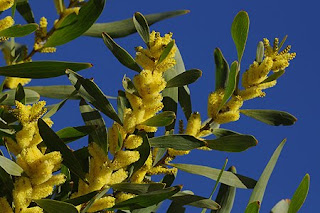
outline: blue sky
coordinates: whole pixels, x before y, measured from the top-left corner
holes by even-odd
[[[235,165],[239,173],[253,178],[258,179],[274,150],[284,137],[288,139],[267,188],[262,207],[261,212],[268,212],[280,199],[291,198],[296,188],[306,172],[311,175],[311,186],[307,200],[300,212],[311,212],[316,204],[316,193],[320,190],[320,186],[316,182],[320,177],[320,173],[317,168],[319,159],[317,137],[319,113],[315,111],[320,108],[317,99],[318,80],[316,50],[319,45],[317,41],[317,23],[315,17],[316,9],[305,4],[301,1],[221,1],[178,1],[162,0],[161,2],[141,0],[137,1],[123,0],[109,0],[103,13],[97,22],[108,22],[128,18],[138,11],[147,14],[180,9],[190,9],[189,14],[161,22],[152,26],[151,29],[163,33],[172,32],[184,60],[186,69],[197,68],[203,71],[202,78],[190,86],[194,111],[199,111],[204,119],[206,115],[207,95],[214,90],[214,70],[213,51],[215,47],[219,47],[230,64],[236,57],[236,50],[230,34],[231,23],[238,11],[243,10],[247,11],[251,22],[248,40],[242,63],[242,71],[253,62],[257,43],[265,37],[271,40],[276,37],[282,38],[288,34],[287,44],[292,44],[292,49],[297,55],[278,82],[276,87],[266,90],[267,97],[245,102],[243,109],[276,109],[290,112],[299,119],[294,126],[276,127],[267,125],[243,116],[239,121],[221,126],[238,132],[255,135],[259,142],[257,146],[242,153],[226,153],[213,151],[209,152],[196,150],[187,156],[177,158],[174,162],[200,164],[217,168],[221,168],[225,159],[229,159],[228,166]],[[122,88],[121,81],[124,74],[133,77],[135,73],[121,65],[104,45],[102,39],[86,37],[81,37],[59,48],[56,54],[48,55],[35,55],[32,60],[42,60],[46,59],[67,61],[90,62],[95,67],[79,73],[88,78],[93,77],[95,81],[107,95],[116,95],[118,90]],[[202,196],[209,196],[215,182],[205,178],[185,173],[180,171],[175,184],[183,184],[185,189],[191,190]],[[67,126],[77,126],[83,124],[78,107],[78,103],[70,100],[63,109],[53,117],[55,124],[53,128],[57,130]],[[53,1],[30,1],[38,22],[41,16],[46,16],[51,24],[56,17]],[[116,41],[133,55],[134,47],[144,44],[139,36],[136,34]],[[243,212],[248,201],[251,191],[238,190],[233,212]],[[66,76],[47,80],[35,80],[29,85],[51,85],[70,84]],[[21,43],[30,42],[34,38],[30,37],[24,41],[17,39]],[[186,212],[200,212],[192,208]],[[58,100],[49,100],[49,103],[56,103]],[[112,125],[108,120],[107,125]]]

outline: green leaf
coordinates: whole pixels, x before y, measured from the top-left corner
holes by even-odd
[[[261,84],[270,82],[276,80],[282,76],[285,72],[285,70],[280,70],[277,72],[275,72],[269,76],[267,77],[269,78],[265,79],[262,83],[261,81]]]
[[[78,211],[75,206],[69,203],[64,202],[55,200],[47,199],[43,199],[39,200],[35,200],[34,202],[44,210],[48,213],[66,212],[71,213],[78,213]]]
[[[23,104],[27,103],[26,102],[26,98],[25,93],[23,86],[19,83],[16,89],[15,98],[15,100],[21,102]]]
[[[255,201],[251,203],[246,207],[245,213],[258,213],[260,209],[260,203],[259,201]]]
[[[214,53],[215,66],[216,70],[215,71],[215,77],[216,79],[215,84],[215,88],[216,92],[218,89],[224,89],[226,85],[229,73],[229,67],[228,63],[224,57],[220,49],[219,48],[215,48]]]
[[[5,76],[11,77],[30,78],[39,79],[46,78],[50,78],[60,76],[65,74],[66,69],[71,69],[75,71],[80,71],[78,70],[86,69],[92,67],[92,64],[88,63],[76,63],[72,62],[52,61],[35,61],[33,62],[29,62],[1,67],[0,68],[0,75]]]
[[[39,132],[43,140],[46,145],[50,150],[51,151],[58,151],[61,153],[63,160],[63,164],[69,168],[71,172],[75,174],[84,181],[86,182],[85,177],[85,175],[79,162],[73,153],[73,151],[68,148],[65,144],[51,128],[40,118],[38,121]]]
[[[232,38],[235,44],[237,51],[239,64],[240,63],[244,52],[247,39],[249,30],[249,26],[250,22],[248,14],[244,11],[240,11],[236,16],[233,21],[231,28],[231,32]]]
[[[5,101],[8,97],[10,95],[7,94],[3,94],[5,95],[1,96],[0,100],[0,104]]]
[[[207,144],[207,148],[208,147],[215,150],[230,152],[241,152],[246,150],[251,147],[256,146],[258,142],[257,141],[253,136],[249,135],[239,135],[233,134],[235,135],[231,135],[222,137],[215,139],[210,140],[206,140]]]
[[[75,206],[85,203],[89,201],[95,197],[99,192],[100,191],[95,191],[91,192],[87,194],[81,196],[66,200],[64,200],[64,202],[69,203]]]
[[[6,196],[8,200],[13,200],[12,196],[12,192],[14,188],[13,180],[11,176],[1,167],[0,168],[0,186],[1,184],[0,191],[0,196]]]
[[[218,194],[215,201],[220,204],[221,208],[218,210],[213,212],[216,213],[230,213],[232,209],[235,197],[236,191],[236,187],[232,187],[224,184],[221,184],[219,189]],[[235,174],[236,174],[236,168],[233,166],[228,169],[228,171],[229,171]]]
[[[270,213],[288,213],[289,206],[290,204],[290,200],[288,199],[283,199],[280,201],[272,208]]]
[[[99,110],[106,115],[112,119],[120,124],[122,124],[121,120],[120,119],[115,111],[113,107],[108,100],[105,95],[100,89],[92,80],[83,78],[83,77],[74,72],[70,70],[66,71],[69,79],[81,96],[88,101]]]
[[[305,201],[308,194],[310,183],[310,178],[309,174],[306,174],[300,183],[294,194],[292,198],[289,206],[288,213],[295,213],[299,211]]]
[[[112,187],[114,190],[126,192],[136,194],[142,194],[146,193],[163,189],[165,186],[165,184],[161,183],[130,183],[122,182],[124,183],[120,183],[111,185],[111,189]]]
[[[16,2],[16,8],[23,18],[29,23],[33,23],[35,22],[33,13],[29,4],[28,0],[20,0]]]
[[[57,12],[59,16],[62,12],[63,14],[63,12],[66,8],[65,7],[64,0],[54,0],[55,7],[57,11]]]
[[[227,102],[234,92],[236,88],[236,81],[238,73],[237,68],[238,70],[238,63],[239,62],[235,61],[231,64],[230,72],[228,77],[228,81],[226,87],[223,99],[222,100],[220,106],[220,110],[226,102]]]
[[[219,138],[222,137],[233,135],[242,135],[239,133],[231,130],[220,128],[216,128],[218,129],[213,129],[212,132],[215,136]]]
[[[170,79],[167,83],[166,88],[177,87],[181,87],[190,84],[194,82],[199,78],[202,76],[202,71],[197,69],[192,69],[187,71],[186,71],[177,75],[173,78]]]
[[[289,35],[285,35],[281,42],[280,43],[278,48],[279,48],[280,51],[285,42],[288,36]]]
[[[67,98],[58,103],[53,105],[51,109],[42,117],[44,118],[49,118],[55,114],[55,113],[61,109],[68,99],[68,97]],[[69,97],[72,97],[74,93],[75,94],[77,93],[77,91],[74,91],[73,94],[72,93]]]
[[[129,94],[133,94],[139,97],[140,97],[138,90],[136,88],[130,78],[126,77],[126,76],[125,74],[122,80],[122,83],[123,87],[127,93],[128,92]]]
[[[185,213],[186,209],[186,208],[182,206],[178,203],[174,202],[173,201],[167,210],[167,212],[165,213]]]
[[[105,0],[89,0],[85,5],[81,7],[78,15],[73,13],[64,18],[57,28],[53,33],[48,39],[44,46],[45,47],[53,47],[61,45],[71,41],[82,35],[85,32],[93,25],[100,15],[103,9],[105,4]]]
[[[125,209],[131,210],[136,209],[143,208],[157,204],[162,201],[173,196],[175,194],[181,190],[181,186],[173,186],[175,187],[171,187],[143,194],[141,194],[135,197],[119,203],[112,207],[112,209],[122,209],[127,210]]]
[[[107,23],[97,23],[92,25],[89,30],[86,31],[83,35],[95,37],[101,37],[102,32],[106,32],[108,34],[113,38],[115,38],[124,37],[136,32],[136,29],[133,22],[132,18],[129,18],[129,19],[118,21]],[[174,11],[159,13],[146,15],[145,17],[149,25],[151,25],[159,21],[176,16],[181,15],[183,15],[189,12],[188,10],[176,10],[178,11]]]
[[[264,53],[264,45],[262,41],[260,41],[257,46],[256,55],[256,60],[259,64],[260,63],[263,61]]]
[[[139,132],[138,134],[143,138],[143,142],[138,148],[134,149],[139,152],[140,156],[139,160],[135,162],[130,165],[131,168],[127,169],[130,171],[131,169],[132,173],[133,173],[137,171],[144,165],[150,154],[151,147],[150,146],[149,140],[146,133],[144,132]],[[131,173],[130,176],[132,175]]]
[[[172,40],[165,46],[165,48],[162,52],[157,63],[158,64],[159,64],[166,59],[169,54],[174,46],[175,46],[175,42],[176,41]]]
[[[97,127],[94,130],[89,133],[90,135],[89,141],[97,143],[105,153],[107,156],[108,152],[108,141],[107,132],[104,120],[98,111],[94,109],[89,105],[82,99],[79,106],[82,117],[86,125],[91,127],[93,126]]]
[[[149,126],[159,127],[163,126],[167,126],[169,125],[175,120],[176,116],[174,112],[168,111],[164,111],[148,119],[142,123],[141,124]]]
[[[133,17],[133,22],[136,29],[139,34],[145,43],[148,45],[150,37],[150,30],[147,22],[145,18],[140,12],[136,12]]]
[[[253,190],[248,203],[250,205],[252,202],[257,201],[261,203],[263,198],[266,187],[273,170],[276,164],[281,152],[284,145],[285,145],[286,139],[284,139],[277,148],[274,152],[268,163],[260,177],[256,185]]]
[[[204,146],[206,145],[204,141],[198,139],[193,136],[189,135],[182,135],[176,134],[178,135],[168,135],[150,138],[149,140],[151,147],[168,148],[172,148],[178,150],[189,150]]]
[[[24,89],[26,100],[26,104],[32,104],[40,100],[40,95],[36,92],[28,89]],[[1,103],[4,105],[8,105],[12,106],[15,105],[15,90],[8,90],[4,92],[1,94],[7,95],[7,98]]]
[[[97,129],[97,127],[95,126],[79,126],[75,127],[67,127],[60,130],[55,133],[59,136],[59,137],[64,143],[68,143],[74,141],[83,137],[87,135]]]
[[[80,213],[86,213],[96,200],[97,200],[103,197],[109,190],[108,186],[107,188],[103,189],[94,197],[89,201],[85,207],[85,208],[82,209]]]
[[[214,201],[211,200],[207,198],[195,195],[190,194],[183,192],[178,192],[169,199],[182,206],[187,205],[188,205],[200,208],[204,208],[209,209],[216,210],[220,208],[220,205]]]
[[[118,115],[121,121],[122,122],[123,122],[124,114],[125,109],[127,108],[131,108],[131,106],[127,98],[126,97],[125,92],[120,90],[118,91],[117,104]]]
[[[81,99],[81,96],[77,93],[70,97],[71,94],[76,90],[73,85],[55,85],[51,86],[32,86],[24,87],[25,89],[29,89],[34,91],[38,93],[41,97],[45,97],[55,99],[67,99],[65,98],[74,99]],[[112,98],[109,96],[107,96],[107,98]]]
[[[228,171],[224,171],[221,176],[220,181],[220,182],[229,186],[231,186],[239,188],[250,189],[255,187],[256,181],[250,178],[237,174]],[[213,180],[217,180],[221,171],[222,170],[209,167],[199,165],[185,164],[168,164],[175,167],[181,170],[189,173],[203,176],[209,178]]]
[[[105,44],[108,48],[118,60],[119,62],[128,68],[138,72],[141,72],[142,70],[133,57],[124,49],[115,42],[107,33],[103,32],[102,35],[103,40]]]
[[[11,27],[5,29],[1,31],[0,32],[0,36],[3,37],[23,37],[32,33],[38,28],[38,25],[34,23],[30,23],[32,24],[20,25],[15,25]]]
[[[21,175],[23,171],[23,169],[17,164],[13,161],[5,157],[0,155],[0,167],[1,167],[9,174],[15,176],[21,176]]]
[[[250,117],[267,124],[275,126],[283,125],[285,126],[289,125],[293,125],[297,120],[294,116],[288,113],[283,111],[271,110],[265,110],[251,109],[247,109],[245,110],[240,110],[241,113],[246,115],[246,116]]]

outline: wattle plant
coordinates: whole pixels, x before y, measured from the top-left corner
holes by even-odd
[[[107,23],[95,23],[104,8],[105,0],[70,0],[67,6],[63,0],[54,0],[59,18],[53,22],[51,30],[47,30],[48,22],[44,16],[36,23],[28,1],[0,0],[0,11],[11,10],[11,15],[0,20],[1,49],[7,65],[0,68],[0,75],[5,76],[0,87],[0,132],[1,136],[0,177],[0,212],[8,213],[67,212],[156,212],[166,198],[171,202],[167,212],[184,212],[188,205],[218,213],[231,212],[237,188],[253,189],[247,208],[242,212],[251,213],[259,212],[265,189],[286,140],[283,140],[273,154],[258,181],[239,174],[233,166],[226,170],[227,160],[221,170],[200,165],[176,164],[173,160],[189,153],[194,149],[200,149],[204,152],[213,150],[229,152],[241,152],[257,145],[257,140],[252,136],[221,128],[220,125],[238,120],[242,114],[270,125],[293,125],[297,118],[284,111],[257,109],[242,109],[248,100],[266,96],[265,90],[276,85],[278,78],[282,76],[297,53],[290,52],[291,46],[283,47],[286,37],[280,42],[276,37],[272,45],[266,37],[258,43],[257,53],[251,65],[247,66],[241,63],[249,31],[249,17],[245,11],[240,11],[235,17],[231,27],[231,35],[236,46],[238,58],[230,66],[218,47],[213,51],[216,68],[215,90],[208,95],[207,116],[192,111],[189,84],[194,83],[203,73],[197,69],[186,70],[173,33],[163,34],[149,29],[149,25],[167,18],[188,13],[186,10],[167,12],[143,16],[139,11],[130,19]],[[132,80],[125,75],[117,97],[117,111],[103,92],[93,80],[82,77],[77,71],[92,67],[90,63],[55,61],[33,61],[32,57],[39,53],[55,53],[57,46],[65,44],[81,36],[92,36],[103,40],[106,46],[123,65],[136,72]],[[210,197],[196,195],[173,182],[179,170],[206,177],[217,181]],[[84,126],[67,127],[56,132],[51,129],[53,122],[50,118],[60,110],[68,99],[79,102],[79,109],[85,124]],[[282,200],[271,209],[273,213],[296,212],[300,209],[308,193],[310,178],[307,173],[291,199]],[[130,35],[139,32],[144,44],[136,48],[136,54],[134,58],[112,39]],[[34,79],[50,78],[63,75],[67,76],[72,84],[51,86],[24,86]],[[33,33],[35,37],[34,43],[29,52],[27,45],[15,43],[14,37],[23,37]],[[67,144],[87,136],[88,140],[87,146],[72,151]],[[28,24],[15,26],[14,16],[17,10]],[[49,106],[41,98],[63,99],[59,103]],[[110,127],[106,127],[104,120],[105,115],[114,122]],[[177,115],[177,105],[182,107],[184,115]],[[154,175],[163,175],[162,181],[155,181]],[[215,200],[212,197],[220,184]]]

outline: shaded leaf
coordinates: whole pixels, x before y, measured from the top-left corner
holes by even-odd
[[[25,89],[29,89],[34,91],[41,95],[40,96],[49,98],[58,99],[67,99],[65,98],[74,99],[81,99],[81,96],[77,93],[70,97],[71,94],[76,90],[73,85],[55,85],[51,86],[32,86],[24,87]],[[112,98],[109,96],[107,96],[107,98]]]
[[[224,171],[221,176],[220,181],[222,183],[231,186],[239,188],[243,188],[247,189],[254,188],[256,181],[253,179],[237,174],[228,171]],[[175,167],[181,170],[189,173],[203,176],[209,178],[213,180],[217,180],[221,171],[222,170],[209,167],[199,165],[185,164],[168,164]]]
[[[0,196],[4,197],[5,196],[7,197],[8,201],[13,199],[12,196],[12,191],[14,188],[13,180],[9,174],[1,167],[0,168],[0,186],[1,184],[0,191]]]
[[[206,145],[204,141],[198,139],[193,136],[189,135],[182,135],[176,134],[178,135],[168,135],[150,138],[149,140],[151,147],[168,148],[172,148],[178,150],[189,150],[204,146]]]
[[[284,139],[277,148],[274,152],[268,163],[265,168],[251,194],[248,204],[249,205],[253,202],[257,201],[261,203],[264,195],[264,193],[270,177],[276,164],[281,152],[284,145],[285,145],[286,139]]]
[[[229,73],[229,66],[220,49],[219,48],[215,48],[214,52],[215,68],[216,68],[215,73],[215,89],[216,91],[219,89],[224,89],[226,85]]]
[[[19,83],[16,89],[15,97],[15,101],[19,101],[20,103],[25,104],[26,102],[26,97],[23,86]]]
[[[60,76],[65,74],[66,69],[71,69],[75,71],[80,71],[78,70],[86,69],[92,67],[92,64],[88,63],[63,62],[61,61],[36,61],[32,62],[29,62],[1,67],[0,68],[0,75],[5,76],[11,77],[30,78],[38,79],[45,78],[50,78]]]
[[[259,201],[255,201],[251,203],[246,207],[245,213],[258,213],[260,209],[260,203]]]
[[[21,175],[23,171],[23,169],[17,164],[13,161],[5,157],[0,155],[0,167],[1,167],[9,174],[15,176],[21,176]]]
[[[199,78],[201,77],[202,73],[202,71],[197,69],[192,69],[187,71],[186,71],[177,75],[173,78],[172,78],[168,81],[167,82],[166,88],[177,87],[181,87],[190,84],[194,82]]]
[[[115,184],[111,185],[111,188],[115,189],[114,190],[126,192],[136,194],[142,194],[154,191],[163,189],[165,186],[165,184],[161,183],[128,183],[122,182],[124,183]]]
[[[207,148],[208,147],[215,150],[230,152],[241,152],[246,150],[251,147],[256,146],[258,142],[257,141],[253,136],[249,135],[241,135],[233,134],[235,135],[231,135],[222,137],[215,139],[210,140],[206,140],[207,144]]]
[[[217,129],[213,129],[212,132],[215,136],[219,138],[222,137],[233,135],[242,135],[239,133],[231,130],[220,128],[215,128]]]
[[[174,46],[175,46],[175,42],[176,41],[172,40],[165,46],[165,48],[162,52],[157,63],[158,64],[159,64],[166,59],[169,54]]]
[[[28,89],[24,89],[26,101],[24,102],[27,104],[31,104],[35,103],[40,100],[40,95],[36,92]],[[4,92],[1,94],[7,95],[7,98],[1,103],[4,105],[8,105],[12,106],[15,105],[15,90],[8,90]]]
[[[250,109],[246,109],[244,110],[240,110],[241,113],[246,115],[246,116],[250,117],[267,124],[275,126],[283,125],[285,126],[289,125],[293,125],[297,120],[294,116],[289,113],[283,111],[271,110],[266,110]]]
[[[11,27],[5,29],[1,31],[0,32],[0,36],[3,37],[22,37],[30,34],[34,32],[38,27],[38,25],[34,23],[29,23],[31,24],[21,25],[14,25]]]
[[[97,129],[97,126],[79,126],[75,127],[67,127],[60,130],[55,133],[59,136],[59,137],[64,143],[68,143],[79,139],[87,135]]]
[[[232,38],[235,44],[237,51],[239,64],[241,61],[244,51],[248,35],[249,29],[249,25],[250,23],[248,14],[244,11],[240,11],[236,16],[233,21],[231,28],[231,32]]]
[[[121,121],[123,122],[124,114],[125,109],[127,108],[131,108],[131,106],[127,98],[126,97],[125,92],[120,90],[118,91],[117,104],[118,115]]]
[[[174,202],[172,202],[167,210],[167,212],[165,213],[184,213],[186,210],[187,209],[178,203]]]
[[[150,154],[151,147],[150,146],[149,140],[146,133],[144,132],[139,132],[138,135],[139,135],[143,138],[143,142],[138,148],[134,149],[139,152],[140,156],[139,160],[135,162],[130,165],[132,173],[136,172],[137,171],[144,165]],[[130,167],[129,170],[130,172]]]
[[[64,200],[64,202],[69,203],[75,206],[85,203],[89,201],[95,197],[99,192],[100,191],[95,191],[91,192],[87,194],[81,196],[66,200]]]
[[[283,199],[280,201],[272,208],[270,213],[288,213],[289,206],[290,204],[290,200],[288,199]]]
[[[85,179],[85,175],[79,162],[73,153],[64,143],[52,129],[40,118],[38,121],[39,132],[43,140],[46,145],[50,150],[51,151],[59,151],[61,154],[63,159],[62,163],[69,168],[71,172],[75,174],[84,181],[86,181]]]
[[[82,209],[80,213],[86,213],[90,208],[95,201],[101,198],[108,192],[109,188],[104,188],[106,189],[103,189],[91,199],[90,200],[85,207],[85,208]]]
[[[221,109],[226,102],[227,102],[234,92],[236,88],[237,77],[238,71],[237,72],[238,67],[238,63],[239,62],[235,61],[231,64],[230,72],[228,76],[228,80],[224,94],[224,96],[222,100],[219,108]]]
[[[42,199],[40,200],[35,200],[34,202],[44,210],[48,213],[66,212],[71,213],[78,213],[78,211],[75,206],[69,203],[64,202],[50,199]]]
[[[88,30],[82,35],[97,37],[101,37],[102,33],[102,32],[106,32],[108,34],[113,38],[117,38],[127,36],[131,34],[136,32],[136,31],[132,18],[108,23],[97,23],[92,25],[89,30]],[[183,15],[189,12],[188,10],[178,10],[176,11],[164,12],[160,13],[145,15],[145,17],[149,25],[151,25],[159,21],[176,16],[181,15]]]
[[[147,44],[149,43],[150,31],[148,24],[145,18],[140,12],[136,12],[133,17],[133,22],[136,29],[139,34],[145,43]]]
[[[0,104],[5,101],[8,97],[8,94],[5,94],[1,96],[0,100]]]
[[[176,117],[175,113],[170,111],[164,111],[148,119],[141,123],[142,124],[144,125],[157,127],[166,126],[170,125],[175,119]]]
[[[203,197],[186,193],[184,192],[178,192],[178,193],[174,195],[169,199],[176,203],[182,206],[184,205],[188,205],[193,206],[200,208],[205,208],[209,209],[216,210],[220,208],[220,205],[214,201],[210,199]]]
[[[267,79],[266,79],[262,82],[261,83],[261,84],[264,83],[270,82],[276,80],[282,76],[285,72],[285,70],[280,70],[277,72],[272,73]]]
[[[141,72],[142,70],[133,57],[124,49],[115,42],[107,33],[103,32],[102,35],[103,40],[105,44],[108,48],[118,60],[119,62],[128,68],[138,72]]]
[[[44,46],[45,47],[53,47],[61,45],[66,43],[80,36],[85,32],[93,25],[100,15],[103,9],[105,4],[105,0],[90,0],[80,8],[79,14],[73,13],[64,18],[60,24],[58,24],[57,29],[53,33],[48,39]]]
[[[310,183],[310,178],[309,174],[306,174],[300,183],[294,194],[292,198],[289,206],[288,213],[295,213],[299,211],[305,201],[308,194]]]
[[[18,0],[20,1],[16,1],[16,8],[17,10],[25,20],[29,23],[33,23],[35,22],[33,13],[30,6],[28,2],[28,0]]]

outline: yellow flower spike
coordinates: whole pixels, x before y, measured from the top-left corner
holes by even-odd
[[[224,96],[224,90],[220,89],[210,94],[208,98],[208,115],[210,118],[214,118],[217,115],[219,107],[221,103]]]
[[[147,159],[144,165],[137,171],[131,176],[130,181],[134,183],[142,183],[146,174],[148,170],[152,168],[152,162],[153,164],[152,156],[151,152]]]
[[[6,77],[5,82],[5,86],[10,89],[15,89],[18,85],[19,83],[23,86],[27,84],[32,80],[28,78],[24,78],[10,77]]]
[[[48,163],[53,165],[54,166],[53,171],[58,171],[56,170],[60,169],[62,161],[62,157],[61,153],[57,151],[52,151],[54,152],[51,152],[47,154],[46,154],[42,157],[41,161],[47,161]]]
[[[43,209],[39,208],[41,207],[35,206],[37,207],[32,207],[24,209],[19,213],[43,213]]]
[[[139,152],[137,151],[124,151],[120,150],[122,151],[118,151],[115,156],[112,163],[111,164],[111,168],[114,170],[116,170],[127,166],[139,160],[140,156]]]
[[[241,96],[244,101],[247,100],[253,99],[257,97],[264,97],[265,95],[265,94],[261,89],[260,90],[258,86],[253,86],[255,87],[251,87],[247,89],[239,91],[239,95]]]
[[[40,51],[42,53],[55,53],[56,52],[56,48],[54,47],[44,47],[46,48],[41,48]]]
[[[100,199],[95,201],[91,207],[89,208],[88,212],[96,212],[104,209],[113,207],[115,204],[115,198],[110,196],[106,196],[101,198]]]
[[[75,13],[77,16],[79,14],[80,8],[81,7],[75,7],[73,8],[68,8],[63,11],[63,16],[66,16],[72,13]]]
[[[0,197],[0,208],[3,213],[13,213],[13,211],[6,198],[4,197]]]
[[[287,67],[289,66],[289,61],[295,58],[296,54],[297,53],[289,53],[291,46],[287,46],[282,52],[278,53],[279,49],[278,45],[279,41],[278,38],[275,39],[273,48],[270,45],[270,43],[268,39],[264,38],[263,43],[264,41],[265,52],[265,56],[267,57],[271,57],[273,61],[273,65],[271,69],[275,72],[280,71],[278,70],[283,70]]]
[[[130,149],[134,149],[138,147],[142,144],[143,140],[144,139],[140,136],[136,135],[129,135],[125,141],[124,140],[124,144],[125,148]]]
[[[119,169],[119,170],[115,172],[111,175],[110,182],[107,184],[111,184],[109,185],[120,183],[124,181],[128,176],[128,172],[123,169]]]
[[[33,163],[34,163],[39,160],[44,156],[41,152],[36,146],[34,146],[27,148],[23,149],[21,153],[20,154],[31,167],[32,162]]]
[[[192,113],[188,120],[187,126],[185,132],[185,134],[192,135],[192,136],[196,136],[200,130],[201,126],[201,118],[200,113],[196,112]]]
[[[4,11],[12,7],[14,3],[14,0],[0,0],[0,11]]]
[[[215,119],[215,122],[219,124],[222,124],[231,122],[239,120],[240,116],[240,114],[239,110],[237,111],[230,111],[223,113],[219,113]]]
[[[177,168],[168,168],[161,166],[156,166],[158,167],[154,167],[150,169],[147,173],[149,175],[167,174],[176,174],[178,170]]]
[[[127,108],[126,110],[125,108],[124,116],[124,120],[123,124],[124,124],[123,126],[126,132],[129,133],[133,133],[135,129],[137,123],[136,122],[136,118],[137,117],[133,116],[133,113],[131,109]]]
[[[168,148],[168,152],[169,156],[170,156],[172,157],[185,155],[190,153],[190,150],[177,150],[170,148]]]
[[[136,119],[136,122],[139,123],[143,121],[144,114],[145,110],[142,99],[141,98],[137,96],[126,92],[126,96],[128,99],[133,110],[133,115]]]
[[[90,155],[97,160],[96,163],[101,165],[104,164],[104,163],[109,161],[108,158],[108,157],[98,144],[93,142],[89,144],[88,149]]]
[[[132,198],[136,196],[135,194],[128,193],[122,192],[118,192],[118,194],[117,192],[115,196],[116,198],[116,203],[119,203]]]
[[[25,177],[19,177],[15,180],[14,185],[14,189],[12,193],[15,206],[16,212],[20,212],[23,209],[28,207],[32,200],[32,186],[29,178]]]
[[[108,141],[109,149],[110,153],[114,155],[118,147],[119,133],[122,138],[122,141],[126,136],[126,135],[125,131],[121,125],[117,123],[114,123],[111,128],[108,129]]]
[[[59,185],[65,182],[66,177],[62,174],[57,174],[59,175],[55,175],[52,177],[47,181],[41,184],[37,185],[33,187],[32,195],[32,199],[41,199],[46,197],[52,194],[53,190],[56,185]]]
[[[222,109],[221,111],[235,111],[239,110],[242,106],[243,104],[243,100],[241,96],[239,95],[235,96],[232,96],[232,97],[228,102]]]
[[[5,142],[7,147],[8,147],[9,151],[13,153],[16,156],[20,153],[22,149],[21,148],[18,144],[18,143],[13,140],[14,139],[9,138],[5,138]]]
[[[32,141],[36,131],[35,125],[33,124],[25,124],[23,128],[18,132],[16,133],[16,137],[17,143],[20,147],[21,148],[26,148],[30,146],[30,142]]]
[[[19,102],[20,101],[15,101],[16,107],[16,108],[14,111],[15,116],[17,117],[20,122],[24,125],[28,123],[36,122],[46,111],[48,109],[44,108],[43,108],[46,103],[45,101],[40,101],[36,103],[31,106],[29,105],[25,105]]]
[[[10,27],[14,24],[14,21],[12,17],[10,16],[9,16],[5,17],[6,18],[0,20],[0,31],[6,29]]]
[[[40,19],[39,28],[36,32],[36,36],[40,38],[44,38],[47,34],[47,27],[48,23],[46,18],[45,17],[41,17]],[[36,39],[37,41],[37,38]]]

